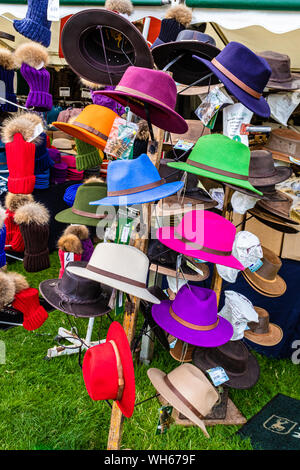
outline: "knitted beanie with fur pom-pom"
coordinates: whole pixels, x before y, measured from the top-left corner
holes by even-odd
[[[1,271],[0,272],[0,310],[2,310],[4,306],[10,305],[13,301],[15,296],[16,291],[15,284],[12,278],[11,278],[5,273]]]

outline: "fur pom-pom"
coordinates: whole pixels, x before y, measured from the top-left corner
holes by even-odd
[[[103,85],[92,82],[89,81],[83,78],[80,78],[81,83],[87,88],[94,90],[96,90],[100,89]]]
[[[174,19],[179,23],[186,27],[188,27],[190,24],[192,20],[192,10],[184,5],[174,5],[168,9],[166,13],[165,18],[170,18]]]
[[[35,202],[24,205],[15,212],[14,220],[16,224],[24,224],[28,225],[32,223],[39,225],[45,225],[49,223],[50,215],[46,207],[39,203]]]
[[[16,272],[8,272],[7,274],[12,281],[14,282],[16,294],[30,287],[25,277],[22,275]]]
[[[0,272],[0,310],[5,306],[6,306],[12,303],[14,299],[16,291],[15,286],[15,284],[12,278],[10,277],[5,273],[1,271]]]
[[[15,63],[13,53],[11,52],[7,49],[1,47],[0,50],[0,66],[7,70],[13,70],[15,67]]]
[[[102,178],[94,176],[93,176],[89,178],[85,180],[84,179],[84,184],[99,183],[104,183],[104,180]]]
[[[139,127],[138,131],[136,135],[136,139],[147,141],[149,139],[150,135],[148,125],[146,121],[144,120],[143,120],[138,123]]]
[[[73,234],[68,234],[66,235],[62,235],[58,241],[58,248],[63,251],[77,254],[81,254],[83,251],[81,242],[77,236]]]
[[[6,212],[4,208],[0,205],[0,230],[2,229],[6,215]]]
[[[33,42],[28,42],[20,45],[15,51],[14,56],[15,62],[18,67],[21,67],[22,63],[25,63],[34,68],[36,68],[40,66],[43,61],[45,67],[48,65],[49,59],[48,53],[46,48],[40,44]]]
[[[15,194],[8,192],[5,199],[5,208],[11,211],[11,212],[15,212],[18,208],[25,205],[26,204],[35,202],[34,201],[34,197],[30,194]]]
[[[77,236],[80,240],[84,240],[88,239],[89,235],[89,231],[87,227],[84,225],[70,225],[65,229],[64,234],[65,235],[67,235],[72,234]]]
[[[35,126],[38,124],[43,124],[41,118],[36,114],[27,112],[25,113],[21,113],[13,117],[7,118],[3,123],[1,131],[1,136],[2,140],[5,144],[13,141],[15,133],[21,133],[25,141],[29,141],[32,137],[34,132]],[[36,144],[40,144],[43,140],[38,136],[33,142]]]
[[[105,5],[105,9],[123,14],[131,15],[133,12],[133,6],[131,1],[129,0],[106,0]]]

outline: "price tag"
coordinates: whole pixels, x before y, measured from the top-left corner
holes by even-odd
[[[260,269],[263,264],[262,258],[261,260],[260,258],[257,262],[249,266],[249,270],[252,272],[256,272],[259,268]]]
[[[70,252],[64,252],[64,266],[66,266],[69,262],[73,262],[74,260],[74,253]]]
[[[173,340],[169,345],[170,349],[174,349],[177,342],[177,339]]]
[[[117,291],[116,300],[116,310],[115,308],[116,316],[117,316],[124,312],[124,293],[121,291]]]
[[[298,160],[290,156],[289,157],[290,162],[294,163],[295,164],[300,165],[300,160]]]
[[[49,0],[48,5],[47,13],[47,17],[48,21],[59,21],[60,19],[60,11],[59,13],[60,8],[59,4],[59,0]]]
[[[173,407],[168,405],[169,406],[163,406],[158,410],[159,414],[159,418],[156,431],[156,435],[163,434],[165,434],[169,428],[172,422],[171,414],[172,414]]]
[[[186,151],[190,149],[195,145],[193,144],[195,143],[182,140],[178,140],[178,141],[174,147],[174,149],[176,149]]]
[[[226,373],[224,369],[221,367],[217,367],[209,369],[206,372],[208,373],[214,385],[214,386],[218,386],[229,380],[229,378]]]
[[[40,123],[36,125],[34,129],[33,136],[27,141],[30,142],[31,142],[42,133],[44,132],[44,129],[42,124]]]
[[[82,89],[81,92],[81,97],[83,98],[87,98],[87,99],[91,98],[91,94],[89,89]]]
[[[2,98],[6,99],[6,86],[4,81],[2,80],[0,80],[0,102],[4,103],[3,102],[1,99]]]
[[[60,87],[59,89],[59,93],[60,97],[70,97],[70,87]]]
[[[189,267],[196,272],[201,275],[203,275],[204,274],[202,270],[196,267],[194,264],[187,260],[186,263],[188,267]]]

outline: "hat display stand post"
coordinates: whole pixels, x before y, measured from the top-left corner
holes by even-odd
[[[124,416],[115,402],[114,401],[112,408],[110,427],[109,432],[107,450],[119,450],[120,447],[123,429]],[[139,309],[140,299],[131,297],[131,303],[127,302],[125,308],[123,322],[123,326],[130,345],[134,338],[138,313]],[[164,135],[164,131],[162,129],[158,129],[156,140],[157,144],[155,154],[150,155],[153,164],[158,168],[161,156]],[[140,237],[137,235],[134,246],[139,249],[144,253],[147,253],[148,241],[148,232]],[[148,220],[148,227],[150,230],[151,214],[151,203],[142,204],[143,216],[143,220]]]

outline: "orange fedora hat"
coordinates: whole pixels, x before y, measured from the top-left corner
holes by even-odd
[[[116,113],[109,108],[93,104],[85,107],[72,123],[57,122],[53,122],[52,125],[70,135],[103,150],[105,146],[114,121],[116,117],[120,117]]]

